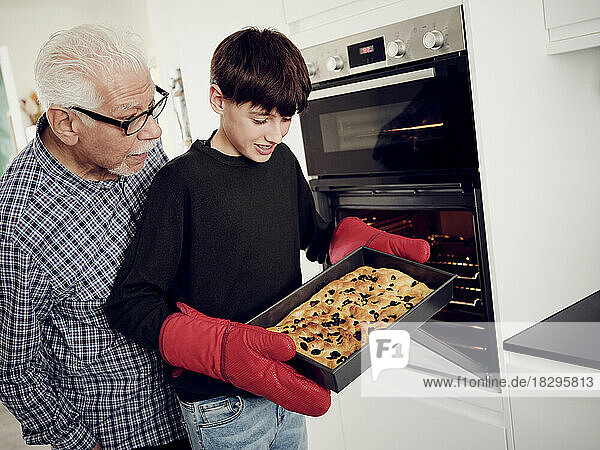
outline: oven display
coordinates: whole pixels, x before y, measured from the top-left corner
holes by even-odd
[[[350,68],[358,67],[377,62],[386,61],[384,41],[383,37],[376,38],[348,46],[348,52]]]
[[[366,47],[359,48],[359,54],[363,55],[366,54],[374,52],[374,50],[375,50],[373,45],[370,45]]]

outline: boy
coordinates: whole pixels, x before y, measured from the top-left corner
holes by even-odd
[[[299,413],[318,416],[326,412],[330,404],[329,391],[304,378],[284,363],[295,355],[295,346],[290,337],[243,324],[301,285],[299,250],[306,249],[308,259],[323,261],[329,252],[333,262],[368,241],[377,248],[422,260],[428,258],[428,243],[379,232],[355,219],[345,221],[335,230],[316,213],[310,190],[294,155],[281,141],[289,129],[292,115],[305,109],[311,86],[301,52],[280,32],[251,28],[235,32],[218,45],[211,62],[210,106],[220,117],[220,128],[206,141],[196,141],[188,152],[167,164],[154,178],[144,217],[105,307],[110,324],[142,345],[160,350],[163,358],[175,368],[169,376],[178,394],[193,448],[306,448],[305,418]]]

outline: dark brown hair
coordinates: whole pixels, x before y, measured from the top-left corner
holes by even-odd
[[[298,48],[283,34],[275,30],[250,27],[238,31],[227,37],[217,46],[211,61],[211,82],[219,86],[225,98],[239,105],[248,102],[269,112],[274,108],[283,116],[291,116],[297,112],[301,112],[307,107],[307,98],[312,88],[305,62]]]

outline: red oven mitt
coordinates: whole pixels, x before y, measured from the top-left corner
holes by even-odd
[[[176,303],[180,311],[168,316],[160,329],[159,346],[162,356],[169,364],[213,377],[230,383],[237,387],[272,401],[291,411],[312,416],[321,416],[329,409],[331,400],[329,391],[301,375],[284,362],[292,358],[296,352],[294,341],[287,335],[268,331],[260,327],[209,317],[183,303]]]
[[[335,263],[353,251],[362,246],[388,253],[421,263],[425,262],[429,259],[430,253],[430,248],[428,242],[422,239],[413,239],[381,231],[366,224],[357,217],[347,217],[342,220],[334,231],[329,248],[330,262]]]

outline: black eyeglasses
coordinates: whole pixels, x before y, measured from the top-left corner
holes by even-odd
[[[149,117],[151,114],[156,120],[164,109],[169,93],[158,86],[155,85],[156,92],[162,96],[157,102],[146,111],[141,113],[130,119],[124,121],[108,117],[92,111],[76,106],[70,108],[83,113],[95,120],[113,125],[123,129],[126,135],[129,136],[138,132],[143,128]]]

